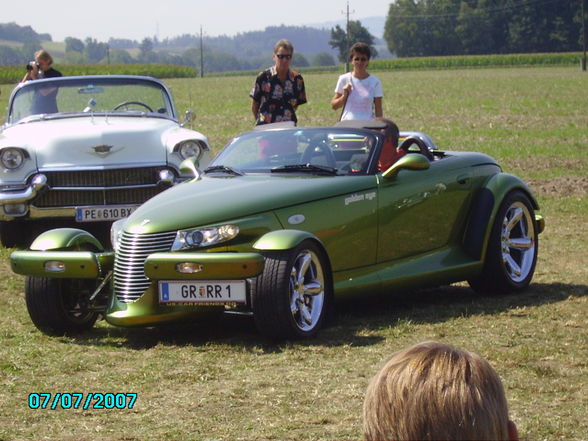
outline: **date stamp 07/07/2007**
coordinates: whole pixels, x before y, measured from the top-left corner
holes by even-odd
[[[31,409],[47,409],[51,410],[64,409],[80,409],[84,410],[91,409],[132,409],[137,399],[138,393],[30,393],[28,396],[28,407]]]

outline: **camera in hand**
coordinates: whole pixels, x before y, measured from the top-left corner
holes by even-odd
[[[29,71],[33,69],[32,65],[30,64],[32,63],[27,63],[26,68]],[[38,69],[39,65],[37,62],[36,62],[34,62]]]

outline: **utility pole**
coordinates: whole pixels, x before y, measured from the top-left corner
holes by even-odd
[[[585,0],[581,0],[581,7],[582,29],[582,39],[583,51],[583,55],[581,63],[582,71],[586,71],[587,67],[586,62],[586,38],[585,17],[585,13],[584,6]]]
[[[349,18],[350,14],[349,5],[349,1],[347,1],[346,16],[346,39],[345,37],[346,45],[346,49],[345,53],[346,61],[346,65],[345,63],[346,68],[345,73],[349,72],[350,68],[349,61],[349,56],[348,56],[350,48],[350,22]]]
[[[203,50],[203,41],[202,28],[202,24],[200,27],[200,77],[203,78],[204,69]]]

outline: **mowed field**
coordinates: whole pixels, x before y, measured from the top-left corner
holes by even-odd
[[[250,319],[225,318],[219,324],[125,330],[100,322],[91,333],[75,338],[49,338],[35,329],[26,313],[22,278],[11,274],[7,260],[11,250],[0,250],[0,440],[281,440],[361,440],[361,409],[366,385],[387,357],[399,349],[424,340],[439,340],[479,353],[493,364],[504,382],[512,419],[517,423],[522,440],[588,440],[588,148],[588,74],[576,68],[516,68],[398,72],[376,72],[384,84],[384,113],[403,129],[427,132],[442,149],[483,151],[498,159],[506,171],[523,177],[535,191],[548,227],[540,237],[539,259],[533,283],[524,294],[498,297],[477,295],[465,284],[412,292],[369,295],[339,304],[337,318],[313,340],[273,344],[258,336]],[[249,93],[253,77],[168,80],[180,111],[192,107],[198,115],[192,127],[206,134],[217,152],[234,134],[252,128]],[[29,409],[29,393],[138,393],[133,409]],[[300,125],[334,124],[338,115],[329,108],[337,75],[311,74],[305,76],[309,100],[298,112]],[[1,107],[5,109],[11,86],[1,85]]]

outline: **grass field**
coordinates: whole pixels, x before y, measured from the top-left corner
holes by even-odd
[[[249,319],[224,318],[220,325],[128,330],[99,323],[93,332],[78,338],[49,338],[34,329],[24,306],[22,278],[13,276],[6,261],[11,250],[0,251],[0,440],[206,440],[221,439],[312,440],[361,439],[361,406],[366,385],[388,355],[411,344],[431,338],[477,352],[489,360],[503,378],[512,417],[523,440],[584,440],[588,438],[588,245],[588,75],[576,68],[495,69],[377,72],[384,85],[384,113],[403,129],[425,131],[444,149],[483,151],[497,158],[505,169],[529,181],[537,196],[548,227],[540,237],[539,259],[533,285],[523,295],[502,297],[478,296],[463,283],[436,289],[361,298],[339,304],[337,320],[314,340],[273,345],[259,337]],[[236,133],[252,127],[249,93],[253,77],[168,80],[180,110],[192,107],[198,115],[192,127],[206,134],[217,151]],[[27,396],[33,392],[70,393],[138,393],[134,408],[129,410],[30,410]],[[310,102],[298,110],[300,125],[321,125],[335,122],[338,116],[328,105],[337,79],[334,75],[310,74],[305,77]],[[0,99],[4,109],[11,87],[2,84]]]

